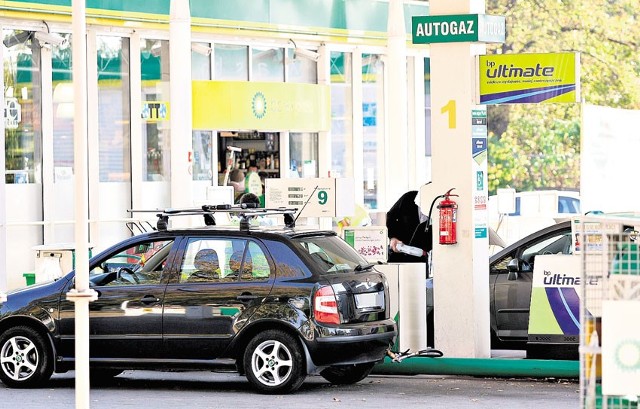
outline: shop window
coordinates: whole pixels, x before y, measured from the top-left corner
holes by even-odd
[[[366,207],[370,209],[377,209],[380,192],[378,188],[380,176],[379,169],[384,169],[383,157],[384,151],[384,125],[383,121],[384,103],[384,65],[379,55],[371,54],[362,54],[362,91],[363,127],[363,155],[364,161],[363,165],[364,179],[364,202]]]
[[[141,47],[142,103],[141,111],[142,125],[143,161],[143,180],[148,181],[168,181],[170,173],[170,156],[169,79],[169,41],[163,40],[141,39]]]
[[[42,156],[41,79],[39,75],[41,71],[40,48],[32,38],[31,32],[18,30],[3,30],[4,80],[5,118],[5,182],[9,184],[30,183],[41,183]]]
[[[212,131],[196,131],[198,130],[192,132],[192,174],[193,180],[213,180],[213,175],[214,169],[213,167],[214,161],[217,165],[218,161],[213,158]]]
[[[317,84],[317,62],[309,57],[305,57],[295,54],[294,49],[288,47],[287,52],[287,59],[286,68],[287,72],[286,81],[294,83],[306,83]]]
[[[211,60],[210,56],[211,50],[209,43],[193,43],[192,46],[191,60],[192,72],[192,80],[211,80]]]
[[[98,75],[99,166],[100,182],[128,182],[131,178],[130,149],[130,124],[129,42],[128,38],[97,36],[97,53]]]
[[[284,48],[256,47],[252,47],[251,54],[252,67],[251,72],[252,73],[251,80],[256,81],[284,82]]]
[[[54,182],[70,181],[73,175],[74,157],[74,92],[72,79],[71,48],[71,34],[60,34],[66,39],[63,43],[52,48],[53,122],[53,151],[54,173]]]
[[[214,79],[219,80],[231,80],[248,81],[249,77],[248,50],[248,46],[239,45],[215,44],[214,49],[214,62],[215,72]]]
[[[333,176],[340,177],[353,177],[353,135],[352,131],[353,115],[352,96],[351,53],[339,52],[331,52],[331,65],[330,69],[331,81],[331,171]]]
[[[299,177],[308,178],[315,178],[319,177],[318,172],[318,133],[290,133],[290,157],[289,174],[285,176],[295,178]]]

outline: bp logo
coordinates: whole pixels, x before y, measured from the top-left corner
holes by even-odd
[[[256,118],[261,119],[266,115],[267,109],[267,102],[265,97],[263,93],[258,92],[253,96],[252,103],[252,109],[253,113]]]

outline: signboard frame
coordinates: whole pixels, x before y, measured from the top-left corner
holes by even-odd
[[[500,16],[481,14],[462,14],[458,15],[446,15],[412,16],[412,40],[413,44],[423,44],[465,42],[496,43],[504,43],[506,34],[506,25],[504,16]]]

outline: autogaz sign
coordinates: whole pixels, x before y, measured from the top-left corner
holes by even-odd
[[[470,14],[466,15],[447,15],[425,16],[416,16],[412,17],[412,34],[413,44],[447,43],[452,42],[480,42],[501,43],[505,41],[505,17],[480,14]]]

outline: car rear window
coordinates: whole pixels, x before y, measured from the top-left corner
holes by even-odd
[[[334,273],[342,271],[352,271],[358,266],[363,267],[370,264],[350,246],[343,240],[336,236],[305,236],[293,238],[294,243],[299,247],[301,251],[308,253],[318,271],[326,273]]]

